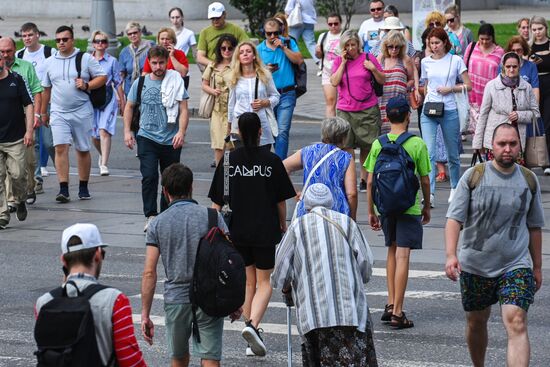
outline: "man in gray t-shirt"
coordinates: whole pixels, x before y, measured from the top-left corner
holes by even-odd
[[[189,297],[191,283],[199,240],[208,233],[208,211],[191,198],[193,175],[189,168],[179,163],[173,163],[162,172],[162,189],[170,204],[168,208],[152,220],[146,234],[146,256],[142,284],[142,299],[141,330],[146,341],[152,344],[154,332],[154,325],[150,318],[150,313],[157,280],[157,263],[161,256],[166,278],[164,285],[164,305],[168,343],[173,365],[184,365],[185,361],[189,362],[189,339],[192,334],[192,307]],[[193,337],[193,356],[210,361],[210,365],[219,364],[222,352],[223,318],[211,317],[198,308],[197,319],[201,340],[199,344]],[[222,217],[218,214],[218,227],[227,233],[227,228]],[[229,316],[233,319],[240,317],[239,311]]]
[[[446,265],[446,274],[452,280],[460,279],[463,306],[467,319],[466,336],[473,365],[484,365],[484,358],[488,342],[487,325],[492,304],[499,302],[503,320],[508,336],[507,365],[527,366],[529,362],[530,349],[527,331],[527,310],[534,300],[534,293],[540,288],[542,281],[542,241],[541,228],[545,223],[539,184],[533,172],[516,164],[521,149],[517,128],[504,122],[495,129],[492,141],[494,160],[467,170],[459,182],[447,213],[447,222],[445,230],[447,260]],[[463,234],[458,259],[456,253],[461,226],[463,226]]]

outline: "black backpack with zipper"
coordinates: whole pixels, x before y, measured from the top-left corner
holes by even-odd
[[[94,367],[103,366],[101,360],[97,343],[94,321],[89,299],[98,292],[110,287],[98,284],[89,285],[84,291],[80,291],[74,281],[68,281],[65,287],[59,287],[50,292],[53,299],[41,307],[35,326],[34,335],[38,348],[35,354],[37,358],[37,367]],[[69,284],[77,289],[77,297],[68,297],[66,287]]]
[[[105,84],[98,88],[92,90],[86,91],[91,101],[93,107],[102,110],[106,107],[111,100],[113,92],[110,86],[110,92]],[[76,61],[75,61],[77,73],[77,77],[81,78],[82,63],[83,53],[79,51],[76,56]],[[90,80],[94,79],[90,74]]]

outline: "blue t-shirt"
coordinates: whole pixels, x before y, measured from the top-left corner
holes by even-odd
[[[264,64],[278,64],[278,70],[272,73],[274,82],[277,89],[280,89],[295,85],[294,73],[292,64],[281,48],[271,49],[266,45],[266,41],[263,41],[257,48],[259,54]],[[290,42],[290,50],[294,52],[300,52],[296,43],[291,37]],[[282,37],[278,37],[286,44],[287,40]]]
[[[126,95],[128,95],[130,88],[132,84],[133,62],[133,57],[131,52],[129,48],[133,45],[128,45],[121,50],[118,61],[120,65],[121,72],[124,72],[126,75],[124,79],[124,91]],[[140,70],[142,70],[147,56],[147,52],[142,52],[139,57],[139,62]]]
[[[161,88],[162,80],[151,80],[150,74],[145,77],[141,95],[140,112],[140,127],[137,135],[147,138],[159,144],[166,145],[172,145],[172,140],[179,128],[179,122],[168,124],[167,121],[168,120],[166,110],[162,103],[161,94]],[[136,79],[132,85],[127,100],[135,104],[137,98],[137,87],[140,79]],[[185,89],[183,95],[176,100],[184,100],[189,98],[187,91]]]

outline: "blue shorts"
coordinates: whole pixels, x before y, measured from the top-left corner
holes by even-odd
[[[463,307],[465,311],[481,311],[494,304],[498,301],[500,305],[507,304],[518,306],[527,312],[530,305],[534,302],[535,286],[534,278],[532,270],[528,268],[520,268],[507,272],[499,277],[491,278],[487,278],[462,271],[460,277],[461,294]]]
[[[382,228],[385,238],[385,245],[388,247],[395,243],[399,247],[403,247],[413,249],[422,249],[423,231],[421,220],[421,216],[415,215],[402,214],[395,216],[380,216]]]

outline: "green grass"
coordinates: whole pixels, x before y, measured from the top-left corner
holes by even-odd
[[[505,47],[510,37],[517,35],[516,24],[514,23],[505,23],[501,24],[494,24],[496,37],[496,41],[501,47]],[[311,58],[311,57],[302,39],[298,40],[298,46],[302,55],[306,58]],[[87,39],[75,39],[75,47],[79,48],[80,50],[85,51],[87,47]],[[464,25],[473,32],[475,38],[477,38],[477,34],[480,24],[478,23],[467,23]],[[121,49],[129,44],[129,41],[127,37],[120,37],[118,39],[121,44],[120,50]],[[43,43],[52,47],[56,47],[55,40],[45,40]],[[321,33],[326,32],[326,30],[315,31],[315,37],[317,40]],[[188,57],[190,63],[195,63],[194,59],[190,51]],[[23,47],[22,41],[17,41],[17,50]],[[155,36],[146,36],[145,39],[155,40]],[[198,34],[197,39],[198,41]]]

